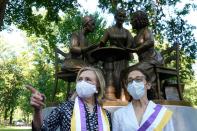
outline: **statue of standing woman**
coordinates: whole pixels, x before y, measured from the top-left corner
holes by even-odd
[[[163,63],[163,59],[159,52],[157,52],[154,48],[154,37],[152,31],[148,28],[149,24],[149,22],[148,17],[146,13],[142,11],[137,11],[133,13],[131,19],[131,24],[134,31],[136,31],[136,35],[134,38],[134,42],[135,44],[133,49],[130,49],[134,52],[137,53],[139,61],[140,62],[136,65],[140,68],[144,69],[151,77],[152,86],[152,90],[151,94],[148,94],[149,97],[153,99],[156,97],[157,97],[156,90],[156,76],[154,70],[154,66],[157,65],[162,65]]]
[[[126,18],[126,12],[122,9],[118,9],[116,12],[114,17],[116,22],[113,26],[107,29],[106,30],[103,37],[102,38],[100,44],[100,46],[102,46],[106,45],[107,41],[109,41],[110,47],[115,47],[124,48],[124,49],[132,47],[133,43],[133,38],[128,30],[123,27],[123,24]],[[113,62],[114,70],[113,74],[114,84],[116,92],[116,97],[119,98],[121,94],[120,81],[120,75],[121,71],[127,67],[128,67],[128,59],[126,60],[122,60]]]

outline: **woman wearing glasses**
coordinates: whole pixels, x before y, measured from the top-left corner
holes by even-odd
[[[150,79],[148,75],[141,69],[136,67],[132,67],[128,69],[126,76],[127,82],[126,82],[128,94],[132,99],[128,105],[116,111],[115,112],[113,116],[113,124],[112,122],[113,127],[113,131],[162,131],[160,130],[167,131],[174,131],[174,129],[171,117],[172,116],[172,112],[162,105],[156,104],[152,101],[149,101],[147,97],[147,92],[151,87]]]

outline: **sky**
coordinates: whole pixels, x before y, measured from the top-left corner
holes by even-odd
[[[17,52],[15,53],[20,53],[20,51],[23,51],[27,49],[27,41],[25,37],[25,33],[24,33],[18,29],[14,26],[13,25],[9,28],[13,30],[8,32],[6,31],[2,31],[0,32],[0,36],[4,38],[7,41],[8,45],[6,46],[12,47],[13,51]],[[100,10],[97,6],[98,4],[98,0],[78,0],[78,3],[83,7],[80,9],[81,11],[85,10],[89,12],[90,13],[94,13],[96,11],[101,12],[101,8]],[[188,15],[184,18],[189,21],[188,22],[188,23],[193,25],[197,27],[197,11],[191,11],[190,15]],[[107,18],[107,27],[113,24],[114,18],[112,14],[102,13],[101,13],[103,18]],[[193,65],[193,70],[194,68],[196,79],[197,77],[197,61],[196,59],[196,64]],[[184,4],[184,2],[182,3],[180,3],[177,8],[179,8],[183,6]],[[197,40],[197,28],[194,32],[194,33]],[[128,29],[132,27],[124,25],[124,27]]]
[[[27,43],[26,34],[20,30],[15,27],[17,26],[11,25],[10,27],[10,31],[4,30],[0,32],[0,37],[2,41],[2,38],[5,42],[6,40],[6,45],[4,45],[5,47],[9,49],[9,51],[17,55],[17,56],[22,52],[26,50],[27,50]]]

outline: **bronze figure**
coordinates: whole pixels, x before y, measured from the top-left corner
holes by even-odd
[[[134,31],[136,31],[136,35],[134,38],[134,42],[135,44],[133,49],[131,49],[133,53],[134,52],[137,53],[139,61],[140,62],[136,65],[139,67],[144,69],[151,77],[152,87],[152,91],[150,95],[149,93],[149,97],[153,99],[154,98],[156,97],[156,76],[154,70],[154,65],[163,65],[163,59],[159,52],[157,52],[154,48],[154,37],[152,31],[148,28],[149,24],[148,17],[146,13],[142,11],[137,11],[133,13],[131,19],[131,24]]]
[[[104,35],[101,40],[100,45],[101,47],[105,45],[106,45],[107,41],[109,41],[110,45],[110,47],[115,47],[124,48],[124,49],[132,47],[133,42],[133,38],[128,30],[123,27],[123,24],[126,18],[126,12],[122,9],[118,9],[116,12],[114,17],[116,22],[113,26],[107,29],[106,30]],[[116,92],[116,97],[119,98],[121,94],[120,82],[120,73],[124,68],[128,67],[128,57],[127,61],[126,59],[117,61],[114,61],[113,64],[114,69],[113,74],[113,80]]]
[[[68,71],[72,71],[77,72],[81,67],[86,66],[90,64],[90,61],[88,60],[89,56],[87,55],[89,51],[97,47],[93,46],[90,46],[90,44],[87,40],[86,38],[87,34],[88,34],[94,31],[95,27],[95,20],[90,16],[85,16],[82,23],[83,27],[82,29],[78,31],[73,33],[71,39],[71,44],[70,53],[71,57],[70,59],[66,59],[62,68],[64,70]]]

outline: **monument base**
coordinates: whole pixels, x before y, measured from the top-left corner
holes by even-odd
[[[183,101],[176,101],[158,100],[153,100],[154,102],[165,106],[170,110],[173,112],[172,121],[173,121],[174,129],[176,131],[194,131],[197,127],[196,120],[197,122],[197,109],[191,106],[192,105],[188,103]],[[118,103],[108,102],[104,102],[104,108],[111,112],[113,116],[114,111],[115,111],[120,108],[128,104],[128,102],[121,102],[119,101]],[[113,118],[112,116],[112,120]]]
[[[112,100],[114,101],[110,100],[107,100],[107,99],[103,101],[103,106],[126,106],[128,103],[128,101],[121,101],[120,99]]]
[[[172,121],[173,119],[174,130],[177,131],[194,131],[197,127],[196,120],[197,122],[197,109],[193,107],[188,103],[183,101],[176,101],[158,100],[154,100],[154,102],[160,104],[164,105],[173,112]],[[104,101],[103,106],[103,107],[111,112],[113,116],[113,112],[122,107],[127,105],[129,103],[126,101],[122,101],[119,99],[115,100],[117,101]],[[43,117],[45,118],[50,114],[51,110],[55,108],[56,107],[48,107],[43,110]],[[112,120],[113,118],[112,116]]]
[[[114,86],[110,85],[109,85],[106,90],[105,96],[105,100],[112,101],[116,101],[117,100],[115,96],[115,90]]]

